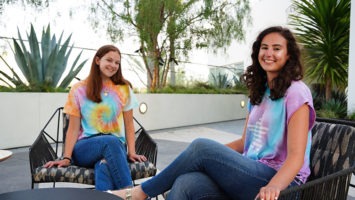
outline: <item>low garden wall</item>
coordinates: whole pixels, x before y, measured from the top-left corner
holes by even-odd
[[[246,112],[246,108],[241,106],[240,102],[247,100],[245,95],[228,95],[206,94],[136,94],[140,103],[144,102],[147,106],[147,111],[143,114],[139,112],[138,108],[134,110],[134,115],[147,130],[155,130],[208,123],[241,119],[245,118]],[[31,145],[56,108],[63,106],[66,100],[67,93],[8,93],[4,92],[0,94],[1,103],[0,106],[0,149],[13,148],[27,146]]]

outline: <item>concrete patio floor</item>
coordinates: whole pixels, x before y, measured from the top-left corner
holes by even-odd
[[[158,145],[158,151],[157,166],[159,170],[163,169],[194,139],[200,137],[209,138],[222,143],[226,143],[240,137],[241,135],[244,124],[244,120],[237,120],[233,121],[222,122],[177,128],[152,131],[148,131],[150,135],[154,138]],[[28,147],[24,148],[11,149],[13,153],[12,157],[0,163],[0,194],[13,191],[30,189],[31,184],[28,151]],[[86,187],[82,185],[62,183],[64,184],[57,184],[57,187]],[[355,200],[355,188],[350,188],[348,195],[348,200]],[[51,184],[40,184],[39,187],[51,187]],[[351,183],[355,183],[354,175]]]

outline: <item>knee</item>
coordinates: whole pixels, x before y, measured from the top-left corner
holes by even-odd
[[[105,174],[109,174],[108,164],[106,160],[104,159],[99,160],[101,161],[96,162],[95,166],[94,170],[95,168],[95,174],[99,174],[101,173]]]
[[[101,141],[101,144],[103,148],[103,157],[107,159],[110,155],[112,159],[112,156],[119,158],[126,159],[127,153],[126,146],[115,136],[104,136]],[[110,162],[111,162],[109,158],[107,161]]]
[[[198,138],[196,139],[191,143],[189,147],[191,148],[193,152],[197,152],[199,150],[203,150],[205,148],[210,146],[209,143],[212,142],[208,139],[202,138]]]

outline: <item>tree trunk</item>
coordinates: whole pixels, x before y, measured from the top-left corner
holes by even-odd
[[[153,80],[152,73],[153,69],[154,71],[154,57],[152,56],[148,56],[147,61],[147,69],[150,71],[147,71],[147,84],[148,88],[150,88],[152,84],[152,78]]]
[[[168,62],[170,63],[170,85],[175,86],[176,84],[176,75],[175,62],[173,61]]]
[[[332,87],[331,80],[329,79],[327,79],[325,83],[325,95],[326,101],[329,101],[331,99],[331,95]]]
[[[164,69],[162,73],[162,77],[163,75],[162,79],[161,86],[164,87],[166,86],[167,78],[168,72],[169,74],[170,62],[168,61],[164,63],[164,68],[162,69]]]

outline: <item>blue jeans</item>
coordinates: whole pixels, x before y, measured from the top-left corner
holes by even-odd
[[[132,181],[130,171],[127,160],[127,156],[126,147],[116,136],[110,135],[99,135],[101,136],[96,136],[78,140],[74,147],[73,154],[73,160],[76,165],[86,167],[94,168],[95,174],[95,186],[96,190],[104,191],[108,190],[112,190],[124,188],[132,185]]]
[[[259,191],[261,187],[265,186],[275,174],[276,170],[256,161],[245,157],[239,153],[229,148],[224,145],[208,139],[196,139],[168,166],[164,170],[154,177],[142,183],[142,189],[148,196],[152,197],[171,189],[168,198],[173,200],[177,199],[181,200],[186,199],[254,199]]]

